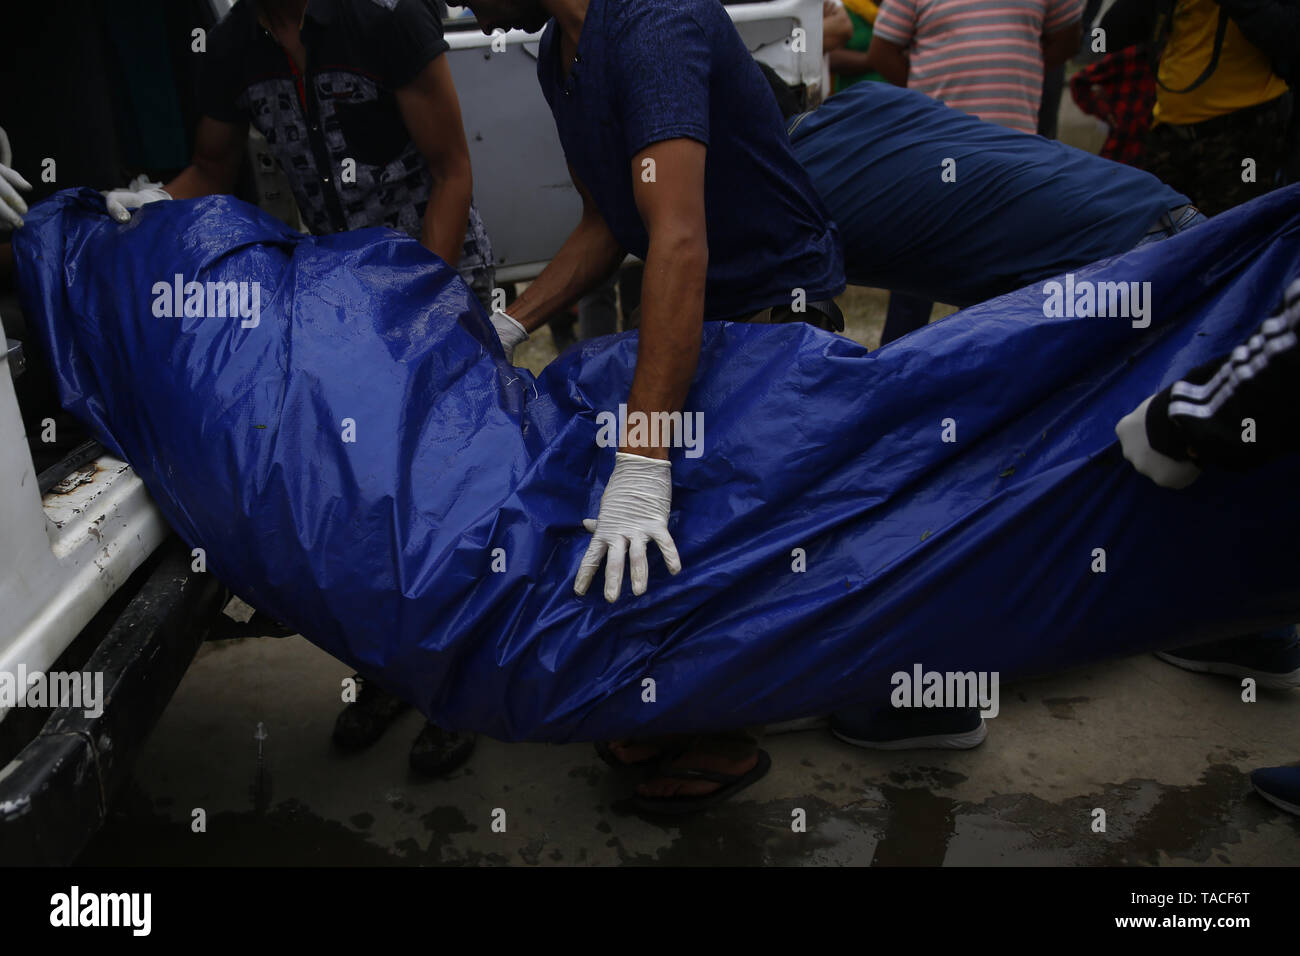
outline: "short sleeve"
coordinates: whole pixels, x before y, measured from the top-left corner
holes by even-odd
[[[874,27],[874,35],[898,47],[905,48],[911,46],[915,33],[917,13],[915,0],[885,0],[881,3]]]
[[[1044,34],[1053,33],[1070,26],[1077,22],[1081,21],[1085,0],[1047,0],[1047,8],[1045,13],[1043,30]]]
[[[653,2],[630,4],[613,33],[609,55],[628,154],[632,157],[654,143],[677,138],[692,138],[708,146],[710,91],[713,51],[706,32],[689,10],[690,4]]]
[[[427,64],[448,50],[437,5],[431,0],[398,0],[387,23],[386,35],[380,45],[384,61],[382,65],[383,74],[395,89],[409,84]]]
[[[211,31],[198,71],[197,88],[197,106],[200,114],[228,123],[239,123],[246,118],[237,103],[242,89],[236,46],[232,41],[232,31],[239,26],[232,12]]]

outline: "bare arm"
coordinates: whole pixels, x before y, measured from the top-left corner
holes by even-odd
[[[653,144],[633,159],[634,197],[650,238],[642,290],[640,336],[637,364],[628,400],[628,414],[681,411],[697,366],[702,333],[708,253],[704,195],[706,147],[697,141],[683,138]],[[651,446],[619,449],[653,458],[668,459],[667,447]],[[642,173],[646,160],[654,160],[654,182],[645,182]]]
[[[909,65],[907,57],[902,48],[875,35],[867,52],[866,64],[868,68],[877,71],[891,84],[902,87],[907,85]]]
[[[433,182],[422,226],[421,243],[453,267],[458,263],[465,239],[473,185],[470,159],[457,95],[446,56],[439,56],[426,64],[411,82],[396,91],[396,100],[408,133],[428,164]]]
[[[831,0],[823,0],[823,51],[827,53],[841,49],[849,43],[853,34],[853,25],[845,8]]]
[[[568,307],[611,275],[627,255],[613,236],[585,186],[570,166],[570,175],[583,201],[582,218],[554,257],[538,277],[511,305],[509,315],[531,332],[556,313]]]
[[[1081,23],[1075,22],[1065,27],[1044,36],[1042,42],[1044,64],[1045,70],[1051,70],[1067,62],[1077,50],[1079,45],[1082,29]]]
[[[194,153],[190,165],[164,188],[174,199],[185,199],[220,193],[228,193],[233,189],[247,141],[247,124],[227,123],[204,115],[197,129]]]
[[[832,72],[851,76],[868,72],[872,70],[869,60],[869,51],[840,49],[829,53],[829,67]]]

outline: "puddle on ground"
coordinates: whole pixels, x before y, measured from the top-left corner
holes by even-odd
[[[82,865],[305,865],[309,866],[476,865],[618,862],[624,865],[901,865],[916,866],[990,864],[1075,865],[1152,865],[1171,858],[1192,863],[1227,863],[1245,833],[1282,819],[1300,839],[1300,821],[1278,813],[1252,793],[1248,776],[1231,764],[1211,764],[1194,786],[1169,786],[1139,778],[1055,803],[1029,793],[998,794],[973,804],[948,795],[965,778],[946,769],[922,768],[889,774],[885,781],[864,779],[855,801],[850,787],[842,788],[835,803],[816,795],[763,802],[739,801],[693,817],[625,821],[630,814],[616,805],[591,807],[591,828],[571,828],[578,809],[547,825],[539,808],[524,809],[530,826],[542,825],[536,836],[504,853],[486,850],[495,837],[455,806],[435,806],[411,816],[410,832],[388,848],[373,841],[377,820],[371,813],[350,814],[345,821],[322,818],[296,798],[271,805],[269,779],[262,779],[255,810],[210,812],[206,834],[191,833],[188,819],[174,818],[169,796],[152,801],[131,782],[109,820],[77,862]],[[651,850],[629,849],[621,835],[636,832],[636,847],[646,846],[646,825],[662,833],[662,842]],[[1092,810],[1106,809],[1107,832],[1092,832]],[[567,840],[549,836],[547,829],[563,829],[590,834]],[[806,833],[793,831],[794,811],[805,811]]]

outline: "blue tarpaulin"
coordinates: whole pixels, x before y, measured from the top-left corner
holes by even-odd
[[[596,442],[598,414],[626,400],[638,343],[634,333],[597,339],[565,354],[537,377],[506,364],[489,323],[458,275],[413,240],[383,229],[307,238],[229,196],[149,204],[119,226],[91,190],[65,191],[33,209],[14,240],[25,309],[49,352],[65,405],[139,472],[169,522],[233,591],[446,725],[510,739],[565,740],[733,727],[802,716],[887,693],[894,670],[994,670],[1005,681],[1097,659],[1293,621],[1300,610],[1300,525],[1294,457],[1249,474],[1206,473],[1184,492],[1160,489],[1121,460],[1112,426],[1146,396],[1234,345],[1261,321],[1300,266],[1300,187],[1276,192],[1171,239],[1079,270],[1072,282],[1150,282],[1151,324],[1143,329],[1124,316],[1046,318],[1041,284],[974,306],[875,352],[811,327],[708,323],[688,410],[704,413],[703,456],[675,456],[672,529],[685,569],[672,578],[652,548],[649,592],[606,605],[598,585],[583,599],[571,587],[614,455]],[[175,279],[258,284],[258,316],[176,315]]]

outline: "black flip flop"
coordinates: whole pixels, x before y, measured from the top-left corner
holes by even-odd
[[[665,798],[652,798],[634,794],[630,804],[641,812],[660,815],[682,815],[700,811],[725,801],[765,776],[771,768],[771,758],[765,750],[758,749],[756,765],[745,774],[739,775],[689,768],[673,768],[663,765],[656,775],[675,779],[711,781],[724,785],[710,793],[698,796],[680,796]]]

